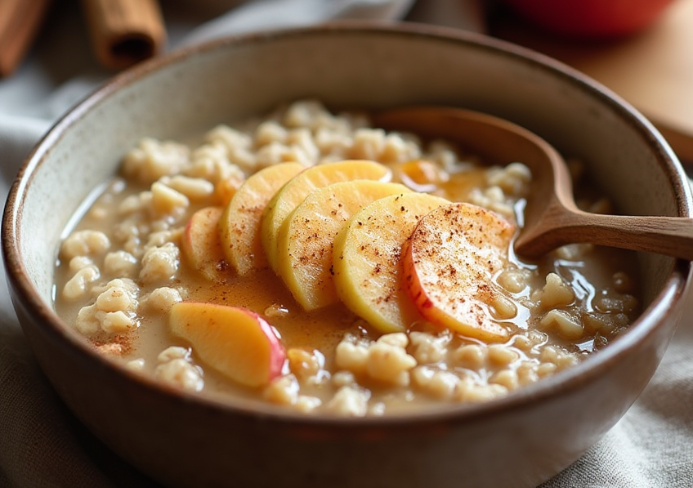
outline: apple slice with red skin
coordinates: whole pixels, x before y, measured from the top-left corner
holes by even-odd
[[[214,281],[222,281],[224,272],[228,267],[221,244],[218,231],[218,225],[223,211],[223,207],[204,207],[193,214],[186,225],[181,244],[182,254],[191,266],[208,279]]]
[[[286,358],[285,349],[273,328],[258,314],[248,309],[194,301],[174,303],[169,316],[169,327],[172,334],[189,342],[202,361],[233,381],[248,387],[263,387],[281,374]]]
[[[411,192],[378,199],[351,216],[334,239],[333,260],[333,279],[338,296],[349,309],[364,319],[381,333],[403,332],[419,315],[410,298],[402,285],[401,251],[404,244],[422,217],[439,206],[448,204],[447,200],[425,193]]]
[[[465,203],[453,203],[439,207],[420,219],[409,240],[405,243],[402,262],[404,286],[420,312],[430,322],[447,327],[466,336],[488,342],[506,341],[510,332],[507,327],[493,319],[493,305],[500,291],[493,281],[495,274],[506,266],[508,253],[515,226],[493,212],[477,206]]]

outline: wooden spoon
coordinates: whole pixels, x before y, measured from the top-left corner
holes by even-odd
[[[693,219],[678,217],[605,215],[586,212],[577,208],[573,198],[571,178],[563,158],[550,144],[532,132],[506,120],[474,111],[443,107],[413,107],[376,112],[372,117],[375,125],[386,129],[413,132],[425,138],[444,138],[458,143],[465,149],[477,155],[490,164],[503,166],[513,162],[522,162],[532,170],[531,196],[525,212],[523,229],[515,242],[515,252],[528,257],[537,257],[565,244],[576,243],[589,243],[626,249],[656,253],[693,260]]]

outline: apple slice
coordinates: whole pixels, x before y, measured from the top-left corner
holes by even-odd
[[[412,191],[400,184],[366,180],[353,180],[334,184],[315,190],[298,206],[281,227],[278,237],[278,273],[296,300],[305,310],[310,311],[335,303],[339,301],[332,278],[333,246],[334,239],[349,217],[371,202],[390,195],[407,193]]]
[[[506,266],[508,253],[515,227],[494,212],[466,203],[453,203],[435,209],[420,220],[403,252],[404,285],[422,315],[433,323],[445,326],[466,336],[489,342],[503,341],[509,337],[509,331],[504,325],[493,319],[493,305],[499,292],[493,281],[495,274]]]
[[[193,214],[186,225],[181,245],[183,255],[192,267],[198,271],[209,280],[221,281],[227,265],[218,234],[218,225],[223,211],[223,207],[204,207]]]
[[[401,285],[401,252],[403,244],[409,238],[420,219],[433,210],[450,202],[442,198],[423,193],[408,193],[401,195],[392,195],[373,202],[354,214],[335,238],[333,256],[334,282],[338,296],[345,305],[379,331],[385,333],[402,332],[419,316],[408,295]]]
[[[171,307],[169,318],[169,327],[172,334],[189,342],[201,360],[233,381],[249,387],[258,387],[266,385],[281,374],[286,358],[285,350],[274,330],[261,316],[247,309],[200,302],[178,302]]]
[[[278,236],[280,228],[284,222],[294,210],[313,190],[327,186],[333,183],[361,179],[383,181],[389,181],[392,172],[385,166],[377,162],[358,160],[348,160],[339,162],[323,164],[309,168],[293,178],[274,196],[267,206],[264,213],[261,226],[262,242],[265,253],[271,267],[274,271],[278,272],[277,252],[278,248]]]
[[[284,184],[305,168],[302,164],[290,162],[278,164],[265,168],[249,177],[240,187],[225,208],[219,224],[219,234],[226,259],[235,269],[241,277],[252,270],[267,266],[267,261],[262,245],[260,230],[260,225],[263,212],[269,201]]]

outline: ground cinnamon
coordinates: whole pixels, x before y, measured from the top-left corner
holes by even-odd
[[[122,69],[156,55],[162,51],[166,40],[166,33],[160,9],[156,0],[82,0],[83,5],[95,53],[100,63],[109,69]]]

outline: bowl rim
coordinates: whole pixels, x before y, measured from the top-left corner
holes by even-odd
[[[254,400],[236,399],[230,401],[183,391],[163,385],[152,378],[131,371],[124,366],[97,353],[85,338],[81,337],[59,318],[52,305],[43,301],[34,287],[22,262],[20,225],[23,201],[35,175],[55,144],[87,113],[122,88],[147,77],[158,70],[196,56],[226,48],[241,47],[302,37],[343,36],[369,34],[374,36],[416,38],[431,41],[466,45],[476,49],[492,51],[499,56],[514,58],[563,79],[572,86],[588,92],[628,122],[653,150],[675,193],[678,215],[690,217],[693,204],[687,178],[678,160],[664,139],[649,121],[620,97],[594,80],[554,59],[521,46],[475,33],[445,27],[406,23],[388,24],[364,21],[339,21],[316,26],[279,29],[223,37],[199,45],[184,47],[131,68],[109,79],[63,115],[40,140],[22,165],[9,191],[2,219],[2,247],[7,277],[14,300],[21,300],[34,321],[48,334],[67,345],[71,351],[94,363],[99,368],[128,380],[138,387],[166,396],[168,401],[195,404],[203,409],[224,414],[259,417],[264,421],[347,430],[358,426],[372,427],[425,425],[434,422],[472,422],[513,410],[528,408],[537,403],[560,396],[588,384],[655,333],[666,322],[665,317],[672,313],[672,304],[681,301],[691,277],[691,262],[674,259],[666,284],[625,334],[616,341],[579,364],[534,384],[525,386],[500,399],[473,405],[455,404],[428,407],[405,413],[381,416],[345,417],[326,415],[308,415]]]

